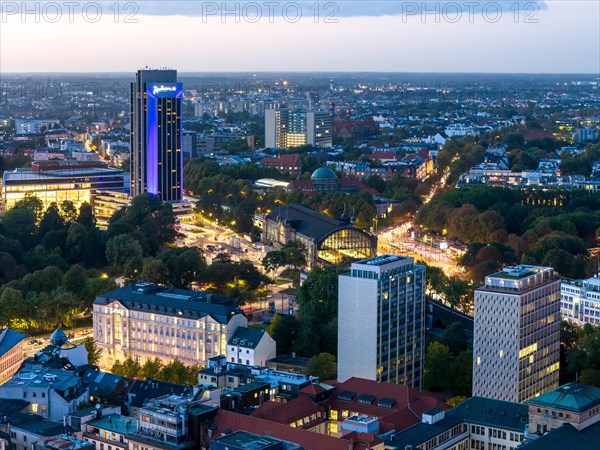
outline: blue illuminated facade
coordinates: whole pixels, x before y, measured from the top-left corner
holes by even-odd
[[[182,200],[183,192],[183,154],[182,150],[183,136],[182,120],[183,104],[183,91],[182,84],[177,82],[177,72],[173,70],[140,70],[131,86],[131,192],[133,196],[146,192],[159,196],[163,201],[178,202]]]

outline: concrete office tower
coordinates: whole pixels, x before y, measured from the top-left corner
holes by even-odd
[[[183,198],[183,170],[182,133],[183,91],[181,83],[177,83],[177,70],[138,70],[135,81],[131,85],[130,97],[131,105],[130,113],[131,121],[131,195],[136,196],[146,192],[160,196],[163,201],[178,202]]]
[[[352,263],[349,274],[339,275],[338,320],[338,381],[344,382],[352,377],[357,377],[384,382],[403,383],[418,389],[422,387],[423,372],[425,318],[425,266],[414,265],[413,258],[391,255],[385,255]]]
[[[521,265],[506,268],[502,271],[486,277],[484,285],[475,290],[474,305],[473,395],[515,402],[524,402],[557,387],[559,379],[560,315],[560,279],[554,268]]]

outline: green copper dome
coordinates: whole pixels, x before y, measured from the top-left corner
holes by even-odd
[[[321,167],[314,171],[311,176],[311,179],[333,179],[337,178],[335,172],[331,169],[327,167]]]

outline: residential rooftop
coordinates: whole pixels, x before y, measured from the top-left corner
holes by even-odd
[[[0,329],[0,356],[2,356],[13,348],[23,340],[25,339],[26,335],[8,328]]]
[[[600,404],[600,388],[592,386],[575,383],[568,383],[534,398],[528,402],[528,404],[538,406],[549,408],[555,408],[567,410],[575,412],[582,412],[588,410],[593,407]]]
[[[138,423],[137,419],[119,414],[110,414],[97,419],[94,419],[86,423],[90,427],[94,427],[99,429],[121,434],[127,434],[137,432]]]
[[[236,431],[236,432],[222,436],[212,441],[214,442],[218,442],[226,446],[232,446],[235,448],[241,448],[251,450],[257,450],[270,449],[274,445],[282,441],[268,436],[263,436],[243,431]]]
[[[560,427],[550,431],[539,438],[530,442],[523,446],[523,450],[596,450],[600,448],[600,421],[579,431],[570,424],[565,424]]]
[[[403,450],[406,448],[417,448],[417,446],[465,422],[463,420],[449,417],[446,417],[432,424],[423,423],[421,422],[407,429],[395,434],[393,441],[387,440],[385,448]]]
[[[233,335],[229,340],[228,345],[233,345],[245,348],[251,349],[255,349],[259,343],[266,331],[265,329],[254,328],[248,327],[237,327]]]
[[[515,431],[523,433],[528,423],[528,405],[476,396],[468,399],[446,412],[446,418],[452,418],[459,419],[467,423],[481,425]]]

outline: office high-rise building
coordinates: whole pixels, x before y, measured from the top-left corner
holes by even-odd
[[[560,339],[560,278],[553,268],[521,265],[506,268],[502,271],[485,277],[484,285],[475,290],[474,302],[473,395],[515,402],[523,402],[557,387],[559,379]]]
[[[331,112],[327,111],[308,111],[299,109],[279,108],[265,110],[265,147],[272,148],[292,148],[308,144],[317,147],[332,147],[332,128],[333,124]]]
[[[425,267],[414,263],[413,258],[393,255],[385,255],[356,262],[351,265],[350,274],[339,275],[338,320],[338,381],[343,382],[352,377],[358,377],[382,382],[403,383],[417,389],[422,387],[423,372],[425,318]]]
[[[136,81],[132,83],[130,92],[131,102],[131,195],[136,196],[145,192],[157,195],[164,201],[177,202],[182,200],[183,180],[182,126],[183,94],[182,84],[177,83],[177,70],[138,70],[136,77]]]
[[[316,147],[330,147],[333,145],[332,138],[333,121],[331,112],[327,111],[309,111],[307,114],[307,142]]]
[[[287,144],[286,145],[288,109],[286,108],[265,109],[265,147],[270,148],[286,148]]]

